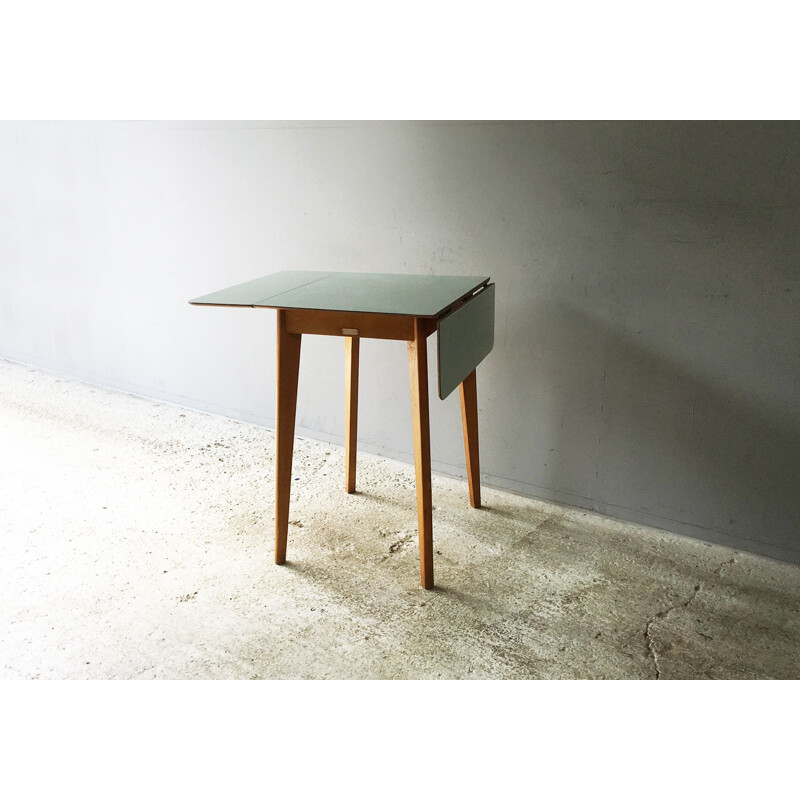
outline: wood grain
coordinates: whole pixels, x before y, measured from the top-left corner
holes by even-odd
[[[479,455],[477,391],[476,372],[474,369],[459,386],[461,406],[463,432],[470,501],[471,506],[479,509],[481,505],[480,492],[480,478]]]
[[[360,337],[411,341],[414,335],[414,318],[409,316],[360,312],[350,312],[297,309],[286,309],[287,331],[291,333],[303,333],[325,335],[344,336],[343,329],[357,329]]]
[[[434,584],[432,525],[431,467],[430,439],[426,326],[424,320],[416,319],[414,325],[414,339],[408,342],[408,353],[416,482],[421,584],[426,589],[432,589]]]
[[[284,564],[286,559],[291,480],[301,340],[301,334],[287,332],[286,324],[286,312],[280,309],[277,312],[277,380],[276,403],[276,463],[275,486],[275,564]]]
[[[346,489],[348,493],[354,493],[356,484],[358,394],[360,340],[355,337],[345,337],[345,395],[346,459]]]

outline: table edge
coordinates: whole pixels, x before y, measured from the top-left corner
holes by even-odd
[[[399,316],[424,319],[437,319],[448,312],[453,306],[482,290],[491,281],[491,277],[485,277],[471,289],[453,300],[433,314],[411,314],[393,311],[369,311],[354,309],[338,309],[297,306],[283,306],[279,304],[269,304],[267,301],[273,298],[265,298],[265,300],[250,304],[232,303],[213,303],[197,302],[197,299],[188,301],[189,305],[210,307],[243,308],[288,309],[310,311],[336,311],[342,313],[352,313]]]

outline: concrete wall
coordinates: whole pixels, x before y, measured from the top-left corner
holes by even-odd
[[[190,308],[189,298],[281,268],[449,274],[491,274],[497,285],[496,349],[478,371],[484,482],[784,559],[800,561],[800,313],[800,126],[794,123],[664,123],[311,124],[0,123],[0,355],[129,391],[272,426],[274,410],[274,311]],[[412,450],[405,345],[367,340],[362,344],[361,448],[408,461]],[[298,410],[299,432],[341,444],[344,418],[342,341],[308,337],[304,343]],[[464,475],[458,397],[431,401],[434,469]]]

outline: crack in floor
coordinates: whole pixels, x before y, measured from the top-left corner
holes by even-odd
[[[413,534],[408,534],[403,536],[389,546],[389,552],[394,553],[404,548],[413,538]]]
[[[685,609],[695,600],[701,590],[704,588],[702,583],[698,583],[695,587],[691,597],[683,603],[675,604],[657,613],[647,622],[644,633],[648,654],[652,659],[656,675],[655,676],[658,681],[661,677],[661,669],[659,663],[658,656],[653,639],[650,632],[652,625],[661,620],[665,619],[671,612],[680,607]],[[712,576],[712,580],[721,578],[722,570],[727,566],[733,565],[736,561],[735,556],[726,561],[713,571]]]

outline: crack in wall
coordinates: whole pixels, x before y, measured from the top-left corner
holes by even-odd
[[[671,612],[680,607],[685,609],[695,600],[699,593],[704,587],[702,582],[695,585],[694,590],[689,599],[681,603],[675,604],[655,614],[646,624],[644,635],[648,654],[652,659],[655,671],[656,680],[660,679],[661,675],[661,669],[659,664],[658,655],[651,633],[651,627],[658,621],[665,619]],[[722,569],[737,562],[735,556],[724,562],[712,572],[712,579],[721,579]]]

